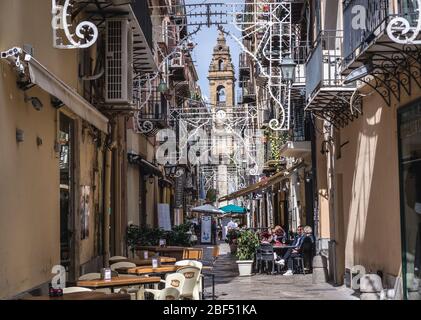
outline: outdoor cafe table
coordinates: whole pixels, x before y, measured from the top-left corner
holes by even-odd
[[[127,274],[143,275],[150,274],[157,274],[172,273],[183,267],[184,266],[168,265],[164,265],[156,268],[154,268],[151,266],[144,266],[132,268],[117,268],[116,270],[118,273]]]
[[[133,259],[125,259],[113,260],[112,263],[125,262],[130,262],[136,264],[136,266],[147,266],[152,265],[152,258],[146,259],[135,258]],[[178,260],[175,259],[177,258],[160,256],[159,258],[160,258],[161,263],[174,263]]]
[[[113,293],[114,288],[119,287],[134,286],[138,285],[151,284],[155,284],[160,282],[161,278],[159,277],[138,277],[134,276],[132,277],[114,277],[110,280],[99,279],[93,280],[85,280],[77,281],[77,286],[93,289],[107,288],[111,288]]]
[[[47,295],[45,296],[36,296],[26,297],[21,300],[52,300],[50,301],[57,300],[130,300],[131,298],[130,294],[126,294],[116,293],[107,294],[102,292],[97,292],[93,291],[91,292],[78,292],[66,294],[62,296],[58,297],[51,297]]]
[[[282,245],[276,245],[272,246],[274,251],[278,251],[279,249],[279,251],[283,250],[287,250],[291,248],[296,248],[296,246],[286,245],[280,246]]]

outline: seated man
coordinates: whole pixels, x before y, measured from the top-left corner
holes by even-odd
[[[303,232],[303,226],[298,226],[297,231],[297,235],[292,244],[292,248],[289,248],[283,257],[275,262],[276,263],[282,265],[280,266],[285,266],[285,262],[287,263],[288,269],[286,273],[283,275],[288,276],[293,275],[293,260],[292,258],[299,256],[302,243],[305,236]]]

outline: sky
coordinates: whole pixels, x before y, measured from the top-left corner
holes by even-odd
[[[197,44],[193,52],[193,58],[199,78],[199,83],[204,97],[209,97],[209,85],[207,77],[208,71],[212,57],[213,49],[216,44],[218,34],[218,30],[216,26],[209,28],[203,26],[201,30],[193,36],[193,42]],[[238,73],[239,55],[241,50],[235,40],[228,36],[227,41],[230,46],[232,62],[233,62],[236,72],[236,77],[238,81]],[[186,4],[194,4],[209,3],[222,2],[218,0],[185,0]],[[232,25],[223,25],[224,29],[228,32],[235,34],[238,36],[240,35],[239,31]],[[231,2],[240,3],[244,1],[240,0],[226,0],[227,3]],[[194,27],[190,26],[189,31],[196,29]]]

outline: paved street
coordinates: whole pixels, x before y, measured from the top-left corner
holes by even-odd
[[[278,275],[271,275],[261,274],[250,277],[238,277],[238,269],[234,257],[230,254],[228,245],[224,243],[220,243],[220,255],[216,261],[214,270],[215,278],[215,292],[217,300],[320,300],[357,300],[358,298],[352,295],[354,291],[344,287],[335,287],[329,284],[312,284],[312,275],[296,275],[289,277]],[[210,259],[211,251],[212,246],[203,246],[205,254],[205,259]],[[208,279],[205,286],[207,294],[211,295],[211,281]]]

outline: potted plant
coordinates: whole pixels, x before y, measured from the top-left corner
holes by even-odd
[[[249,230],[245,230],[240,232],[238,239],[238,246],[236,255],[238,259],[237,262],[240,276],[251,276],[252,272],[252,268],[254,260],[255,251],[259,245],[259,239],[257,235],[253,232]]]

